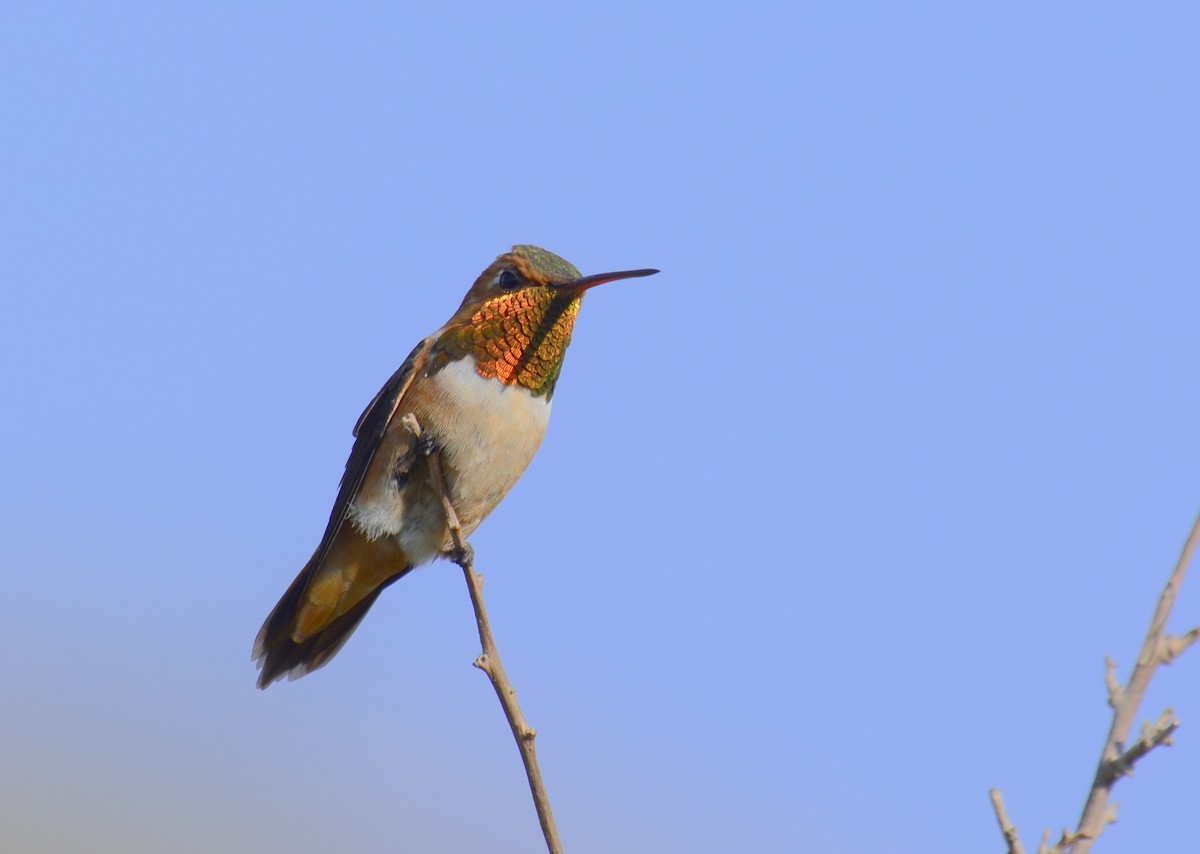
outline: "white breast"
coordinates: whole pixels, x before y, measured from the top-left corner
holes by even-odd
[[[431,403],[425,417],[427,425],[440,444],[446,465],[450,491],[467,533],[472,531],[512,487],[531,461],[545,435],[550,415],[550,401],[544,396],[534,396],[527,388],[481,377],[476,370],[474,357],[466,356],[447,365],[431,377]]]
[[[551,404],[544,396],[536,397],[526,389],[479,376],[472,356],[449,363],[426,380],[419,393],[411,396],[422,427],[436,439],[442,455],[449,490],[465,534],[469,535],[510,490],[533,458],[546,432]],[[387,535],[396,537],[414,566],[428,561],[449,546],[440,502],[426,485],[403,487],[389,474],[376,478],[380,488],[370,493],[360,493],[350,509],[351,519],[370,538]],[[389,473],[396,460],[385,457],[378,461]],[[405,411],[403,402],[397,413]]]

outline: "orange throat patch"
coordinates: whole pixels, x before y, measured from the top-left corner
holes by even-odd
[[[536,396],[551,397],[569,344],[581,301],[581,294],[555,292],[548,288],[530,288],[489,299],[464,323],[446,330],[435,345],[436,353],[431,367],[434,372],[448,361],[474,355],[478,373],[485,378],[527,388]]]

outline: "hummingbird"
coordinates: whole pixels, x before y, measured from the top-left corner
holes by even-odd
[[[255,640],[252,656],[260,670],[257,686],[262,689],[285,676],[294,680],[330,662],[386,587],[421,565],[454,552],[441,501],[430,479],[428,453],[434,446],[441,455],[447,492],[460,519],[463,537],[469,536],[502,500],[528,466],[546,433],[553,395],[585,291],[598,284],[660,272],[647,268],[585,276],[564,259],[535,245],[516,245],[482,271],[449,321],[416,346],[359,417],[353,432],[355,439],[323,537],[312,556],[267,617]],[[415,416],[423,432],[420,440],[404,422],[408,414]]]

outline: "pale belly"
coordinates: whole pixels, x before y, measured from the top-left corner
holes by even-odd
[[[511,489],[532,460],[547,430],[551,404],[544,396],[534,397],[527,389],[483,378],[476,372],[471,355],[451,363],[423,382],[396,412],[397,420],[408,410],[416,413],[423,429],[432,434],[442,454],[448,487],[465,535],[469,535]],[[396,537],[413,566],[432,559],[449,546],[441,506],[424,477],[414,479],[401,487],[389,478],[380,480],[388,486],[382,491],[356,499],[353,514],[356,524],[371,537],[386,535]],[[390,469],[395,459],[378,460]]]

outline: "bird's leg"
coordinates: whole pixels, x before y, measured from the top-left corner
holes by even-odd
[[[421,450],[425,442],[432,443],[431,439],[426,438],[428,434],[425,434],[407,451],[397,457],[393,471],[393,475],[397,488],[404,488],[409,482],[417,463],[429,455]]]
[[[423,458],[427,458],[437,451],[437,443],[431,433],[421,430],[414,416],[405,416],[404,423],[414,435],[416,441],[406,452],[398,456],[394,468],[393,475],[398,488],[403,488],[410,480],[414,469],[418,461]]]
[[[474,547],[462,537],[458,517],[447,494],[440,459],[439,449],[436,441],[430,433],[423,430],[415,414],[409,413],[400,420],[415,438],[414,446],[401,457],[397,464],[397,477],[402,461],[406,467],[405,479],[411,474],[411,468],[420,457],[430,458],[431,475],[434,487],[443,500],[447,514],[447,522],[454,545],[450,548],[442,551],[442,555],[463,568],[473,567],[474,557]]]

